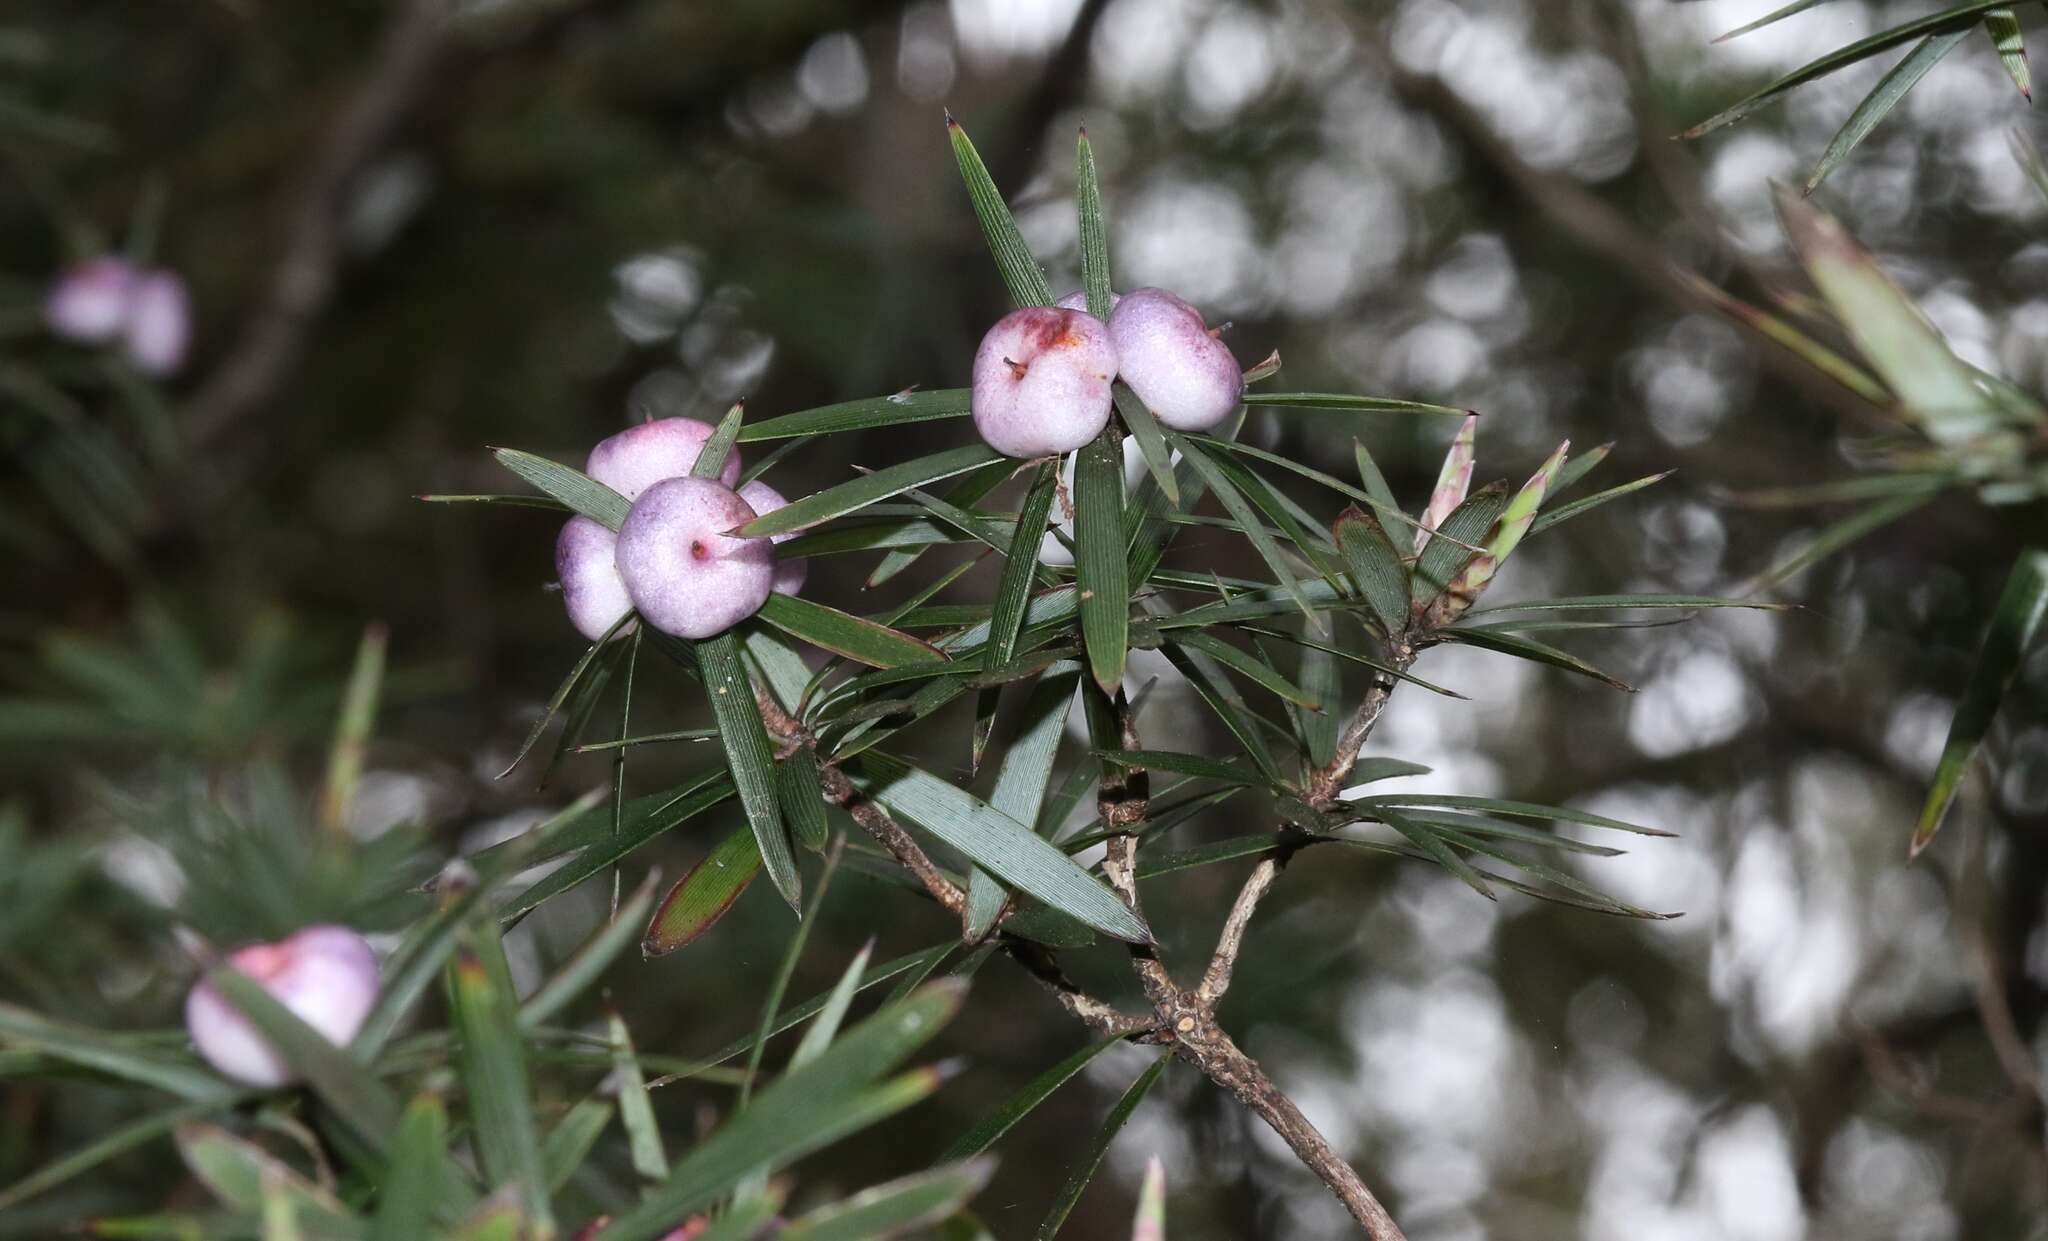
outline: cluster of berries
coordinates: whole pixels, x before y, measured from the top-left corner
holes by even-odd
[[[993,448],[1011,457],[1030,458],[1075,451],[1102,433],[1113,405],[1112,384],[1120,377],[1163,427],[1178,431],[1206,431],[1231,417],[1243,395],[1244,375],[1234,357],[1193,306],[1163,289],[1144,288],[1111,298],[1112,311],[1107,323],[1088,314],[1083,293],[1071,293],[1050,306],[1019,309],[999,320],[982,339],[972,370],[971,412],[979,434]]]
[[[632,610],[657,630],[694,640],[715,636],[756,612],[773,592],[795,595],[803,583],[807,565],[800,559],[777,563],[773,545],[790,537],[742,538],[731,531],[788,503],[776,490],[757,480],[738,486],[741,464],[737,450],[729,454],[717,480],[690,476],[713,428],[695,419],[676,417],[647,422],[602,440],[591,452],[584,472],[632,502],[630,513],[616,534],[588,516],[571,517],[558,539],[555,559],[564,602],[573,625],[592,642],[603,638]]]

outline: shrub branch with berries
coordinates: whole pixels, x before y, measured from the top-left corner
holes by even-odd
[[[761,871],[795,912],[805,908],[798,850],[827,850],[834,806],[870,841],[845,847],[869,869],[886,865],[960,921],[959,944],[1005,954],[1105,1039],[1157,1044],[1196,1067],[1267,1121],[1374,1238],[1401,1234],[1357,1173],[1215,1021],[1258,904],[1293,858],[1312,847],[1360,849],[1441,866],[1490,899],[1502,888],[1618,916],[1662,917],[1611,898],[1546,856],[1614,852],[1563,830],[1656,831],[1566,808],[1483,798],[1369,791],[1375,781],[1424,770],[1390,757],[1361,757],[1397,684],[1449,695],[1410,671],[1429,647],[1458,643],[1621,684],[1543,637],[1560,616],[1755,605],[1719,597],[1616,595],[1477,605],[1523,539],[1657,481],[1657,475],[1557,504],[1606,454],[1554,452],[1520,488],[1474,486],[1476,418],[1466,415],[1422,514],[1409,516],[1360,444],[1357,484],[1237,440],[1249,411],[1456,416],[1464,411],[1403,400],[1248,388],[1278,372],[1277,356],[1246,372],[1196,308],[1162,288],[1112,293],[1094,161],[1085,131],[1076,148],[1084,288],[1056,300],[965,133],[947,121],[970,198],[1016,308],[985,333],[966,390],[911,391],[748,422],[737,405],[717,427],[674,417],[637,426],[598,445],[582,472],[511,449],[498,459],[570,512],[556,558],[570,620],[593,644],[553,698],[570,745],[590,718],[592,690],[648,642],[703,686],[728,762],[678,789],[595,807],[538,841],[498,846],[568,861],[507,906],[516,915],[613,867],[650,839],[738,802],[745,821],[661,900],[643,935],[650,956],[702,937]],[[770,464],[836,434],[886,427],[933,435],[966,416],[982,441],[889,465],[787,503],[758,479]],[[1197,971],[1171,969],[1159,953],[1151,919],[1179,914],[1162,879],[1191,868],[1251,862],[1212,955]],[[1222,756],[1155,748],[1125,670],[1131,649],[1159,651],[1235,742]],[[942,548],[971,553],[898,608],[860,616],[800,595],[807,559],[878,554],[870,585],[897,577]],[[1130,1012],[1075,985],[1060,958],[1100,937],[1122,942],[1148,1007]],[[960,699],[972,699],[975,724],[962,756],[987,791],[976,793],[910,759],[923,723]],[[1245,537],[1271,578],[1239,580],[1168,555],[1188,527],[1223,527]],[[1243,819],[1260,807],[1269,829],[1192,848],[1166,848],[1172,830],[1226,803]],[[1266,466],[1307,479],[1338,511],[1321,517],[1268,479]],[[1002,563],[993,598],[959,598],[956,580],[988,556]],[[1091,745],[1060,775],[1061,741],[1078,700]],[[1067,822],[1092,787],[1097,815],[1077,828]],[[781,447],[745,472],[741,453],[770,442]],[[1127,484],[1127,455],[1145,468]]]

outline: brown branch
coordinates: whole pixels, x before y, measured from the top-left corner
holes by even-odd
[[[1244,937],[1259,902],[1275,881],[1283,864],[1278,852],[1260,861],[1239,891],[1197,993],[1200,1001],[1212,1011],[1227,992]]]
[[[197,392],[184,416],[184,432],[191,445],[205,445],[266,403],[284,381],[303,350],[308,332],[331,298],[342,251],[341,222],[344,196],[358,172],[379,152],[430,80],[452,28],[453,0],[402,0],[387,26],[366,77],[336,117],[315,152],[287,208],[283,247],[267,288],[226,357]]]

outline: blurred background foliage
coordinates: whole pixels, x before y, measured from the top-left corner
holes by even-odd
[[[445,37],[428,33],[429,0],[301,5],[21,0],[0,33],[0,554],[1,992],[83,1022],[164,1025],[190,966],[146,957],[172,919],[230,939],[417,879],[420,865],[513,833],[609,778],[605,755],[570,759],[545,787],[495,779],[580,645],[549,594],[553,518],[416,505],[415,493],[503,490],[484,445],[515,444],[565,460],[643,412],[713,417],[739,396],[757,416],[910,386],[958,386],[981,328],[1005,306],[941,133],[941,107],[967,119],[1057,290],[1078,285],[1070,135],[1085,120],[1100,155],[1120,285],[1167,284],[1202,306],[1247,363],[1279,348],[1290,388],[1381,393],[1480,409],[1482,460],[1519,478],[1559,440],[1614,442],[1611,478],[1679,472],[1518,555],[1495,595],[1721,590],[1782,562],[1828,515],[1730,502],[1735,495],[1842,478],[1874,409],[1713,309],[1670,263],[1755,302],[1801,284],[1771,208],[1771,178],[1799,181],[1887,65],[1859,63],[1692,144],[1669,138],[1801,63],[1941,5],[1837,0],[1722,46],[1709,40],[1777,5],[1653,0],[960,0],[903,4],[469,0]],[[1716,613],[1689,626],[1577,645],[1640,691],[1631,697],[1470,650],[1432,653],[1421,672],[1477,701],[1399,696],[1372,749],[1436,768],[1414,786],[1573,804],[1681,833],[1598,862],[1597,881],[1624,901],[1686,916],[1648,924],[1472,893],[1444,872],[1343,852],[1304,855],[1271,900],[1222,1016],[1421,1238],[1979,1238],[2048,1236],[2041,1076],[2048,878],[2048,664],[2028,662],[1948,830],[1910,869],[1902,856],[1959,687],[2032,512],[1993,510],[1956,491],[1781,587],[1800,613]],[[1816,195],[1887,265],[1966,360],[2037,394],[2048,384],[2047,215],[2006,135],[2045,136],[1987,38],[1968,39],[1925,78]],[[1258,1123],[1193,1075],[1172,1073],[1137,1112],[1071,1227],[1093,1237],[1125,1229],[1145,1156],[1166,1156],[1174,1237],[1347,1236],[1336,1207]],[[191,285],[198,321],[191,364],[159,390],[40,330],[38,300],[58,267],[137,233]],[[287,836],[300,821],[355,641],[368,621],[389,625],[393,686],[347,826],[388,856],[389,874],[335,880],[221,859],[234,824]],[[688,951],[609,975],[640,1049],[703,1054],[748,1030],[791,923],[765,888]],[[813,1163],[854,1186],[895,1176],[1086,1036],[1013,971],[989,969],[942,1043],[971,1064],[928,1108],[928,1142],[852,1143]],[[1002,1236],[1023,1230],[1147,1054],[1113,1051],[1013,1135],[980,1211]],[[1361,433],[1407,504],[1428,492],[1449,424],[1255,415],[1245,438],[1344,476]],[[120,1101],[101,1087],[0,1084],[0,1183],[106,1129]],[[820,991],[870,933],[882,959],[944,938],[929,909],[846,898],[868,880],[848,872],[792,992]],[[516,977],[531,983],[603,917],[608,885],[588,885],[529,919],[507,943]],[[156,1203],[175,1156],[144,1147],[42,1219]],[[1207,946],[1235,878],[1209,869],[1173,881],[1169,958]],[[796,454],[777,475],[792,493],[909,454],[882,436],[848,460]],[[811,593],[846,607],[884,607],[917,584],[861,591],[863,565],[816,562]],[[642,855],[676,875],[739,820],[728,808]],[[700,725],[656,671],[636,695],[636,731]],[[1154,711],[1181,709],[1184,750],[1227,745],[1168,674]],[[649,789],[708,757],[685,746],[635,757]],[[1216,569],[1259,574],[1241,539],[1215,533]]]

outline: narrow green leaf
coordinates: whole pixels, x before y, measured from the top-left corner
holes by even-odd
[[[1713,42],[1718,43],[1725,42],[1772,24],[1806,10],[1830,1],[1828,0],[1795,0],[1791,3],[1716,37]]]
[[[1934,498],[1934,492],[1913,492],[1877,501],[1828,526],[1810,538],[1802,547],[1743,585],[1740,594],[1762,593],[1775,588],[1797,574],[1874,532],[1925,506]]]
[[[561,846],[548,851],[548,859],[573,849],[575,857],[549,873],[499,909],[499,916],[510,921],[603,871],[647,842],[734,795],[731,772],[722,769],[710,772],[681,789],[637,799],[630,803],[622,832],[612,833],[607,817],[581,816],[575,824],[560,831],[557,838]],[[487,850],[472,861],[499,860],[496,854]]]
[[[877,752],[861,755],[860,764],[873,797],[904,818],[942,840],[1016,890],[1032,895],[1046,904],[1116,938],[1138,943],[1150,943],[1150,930],[1112,891],[1061,852],[1012,818],[947,781]]]
[[[1447,843],[1437,831],[1400,813],[1381,807],[1374,812],[1381,820],[1426,853],[1441,866],[1489,900],[1498,900],[1497,896],[1475,869]]]
[[[608,1015],[607,1023],[620,1118],[628,1139],[629,1156],[634,1170],[641,1177],[651,1181],[662,1181],[669,1175],[669,1164],[659,1123],[654,1114],[644,1077],[627,1026],[617,1012]]]
[[[616,532],[630,510],[630,503],[617,492],[580,472],[547,459],[515,449],[493,449],[493,455],[501,465],[576,512],[590,518]]]
[[[1281,781],[1280,769],[1256,722],[1257,718],[1243,698],[1228,681],[1215,661],[1196,649],[1171,642],[1161,648],[1162,653],[1190,684],[1211,710],[1226,726],[1258,768],[1269,780],[1277,783]]]
[[[1679,135],[1684,138],[1696,138],[1745,117],[1798,86],[1875,55],[1933,33],[1973,24],[1984,12],[2004,6],[2007,0],[1975,0],[1869,35],[1799,67]]]
[[[1573,823],[1656,837],[1669,837],[1673,833],[1571,808],[1502,799],[1459,795],[1415,793],[1389,793],[1351,799],[1353,805],[1376,810],[1382,807],[1438,807],[1478,811],[1551,821]]]
[[[829,830],[820,785],[821,772],[815,751],[808,746],[799,746],[785,758],[778,761],[775,768],[781,805],[799,844],[813,852],[821,852],[825,847]]]
[[[1672,471],[1666,471],[1633,480],[1538,514],[1530,529],[1532,535],[1571,519],[1611,501],[1658,483],[1669,477]]]
[[[374,721],[384,673],[387,632],[384,626],[373,624],[365,630],[347,683],[330,750],[326,779],[321,800],[320,823],[329,830],[342,829],[361,773],[365,751]]]
[[[1125,383],[1117,382],[1113,389],[1115,404],[1156,486],[1168,506],[1178,508],[1181,498],[1168,444],[1161,426],[1146,404]]]
[[[521,746],[505,769],[498,773],[497,778],[502,780],[520,765],[532,750],[542,734],[574,692],[578,690],[603,652],[608,654],[608,645],[633,619],[633,614],[621,617],[603,636],[589,646],[558,687],[542,714],[529,731]]]
[[[1016,463],[1004,458],[968,472],[946,492],[945,499],[956,506],[972,508],[1016,473]],[[929,549],[928,543],[924,546],[908,545],[892,548],[867,578],[867,585],[871,588],[882,585],[909,567]],[[991,529],[1000,524],[992,518],[985,526]],[[932,523],[939,532],[947,532],[942,523]],[[793,547],[804,540],[798,539],[785,547]],[[823,536],[805,536],[830,538],[828,534]]]
[[[1561,649],[1537,641],[1479,627],[1454,627],[1439,631],[1439,636],[1445,640],[1522,658],[1586,676],[1626,692],[1635,692],[1631,686]]]
[[[443,1102],[433,1094],[421,1094],[407,1105],[391,1144],[391,1157],[385,1179],[378,1190],[377,1207],[371,1222],[367,1241],[413,1241],[427,1235],[436,1205],[437,1181],[436,1170],[447,1155],[447,1118]]]
[[[1473,610],[1471,617],[1530,611],[1570,611],[1624,609],[1673,609],[1690,611],[1728,608],[1773,611],[1785,610],[1792,605],[1745,598],[1673,594],[1615,594],[1523,600]]]
[[[2044,201],[2048,203],[2048,162],[2044,162],[2041,152],[2029,135],[2022,129],[2016,127],[2008,131],[2008,143],[2017,163]]]
[[[1075,558],[1082,634],[1091,676],[1110,694],[1121,684],[1128,647],[1130,596],[1128,569],[1123,538],[1123,487],[1122,458],[1114,430],[1107,430],[1077,452],[1075,470],[1075,530],[1077,542]]]
[[[2030,71],[2024,45],[2022,30],[2014,8],[2006,7],[1987,12],[1984,25],[2008,74],[2023,97],[2030,101],[2032,96]]]
[[[729,632],[696,644],[696,652],[712,710],[722,736],[731,773],[770,880],[793,911],[801,911],[801,881],[794,862],[778,802],[771,747],[751,683],[740,660],[737,639]]]
[[[859,1241],[902,1236],[936,1224],[957,1210],[984,1187],[994,1170],[994,1160],[985,1159],[939,1167],[866,1189],[842,1201],[812,1211],[795,1220],[777,1234],[779,1241]]]
[[[906,391],[885,397],[859,399],[783,415],[743,426],[738,435],[738,442],[747,443],[804,436],[823,435],[881,427],[893,427],[966,416],[970,413],[970,391],[964,388],[927,391]]]
[[[1857,106],[1831,141],[1803,187],[1809,195],[1851,153],[1936,63],[1946,56],[1969,32],[1968,26],[1958,29],[1930,34],[1887,73]],[[2023,74],[2025,64],[2023,52],[2019,62]],[[1987,15],[1987,22],[1996,15]]]
[[[359,1231],[359,1222],[340,1201],[261,1148],[214,1125],[188,1124],[177,1131],[177,1145],[188,1170],[226,1205],[246,1213],[263,1213],[267,1198],[282,1198],[291,1214],[302,1216],[319,1236],[348,1235]]]
[[[1341,512],[1333,526],[1333,536],[1358,587],[1389,636],[1403,632],[1408,622],[1410,602],[1409,570],[1396,546],[1374,514],[1352,505]]]
[[[887,467],[798,500],[739,527],[734,533],[743,537],[762,537],[805,529],[915,488],[1005,459],[984,444],[973,444]]]
[[[829,1047],[835,1038],[854,997],[860,989],[875,942],[870,938],[855,955],[807,1029],[790,1059],[789,1068],[793,1070],[813,1061]],[[765,1037],[771,1037],[776,1021],[765,1024],[765,1033],[756,1038],[757,1047]]]
[[[1443,593],[1476,554],[1461,544],[1478,544],[1484,542],[1509,502],[1505,485],[1496,481],[1474,491],[1443,520],[1436,532],[1445,537],[1431,537],[1417,557],[1411,581],[1411,608],[1425,607]]]
[[[1035,578],[1039,545],[1060,482],[1058,461],[1044,462],[1023,502],[1015,535],[998,584],[991,616],[983,668],[993,671],[1008,662],[1016,653],[1017,636],[1022,627]]]
[[[1250,504],[1206,450],[1177,433],[1168,438],[1182,456],[1203,478],[1208,488],[1240,524],[1252,545],[1274,574],[1276,582],[1295,603],[1312,627],[1320,631],[1324,628],[1308,601],[1278,545],[1267,533]]]
[[[1886,273],[1871,254],[1856,242],[1838,221],[1789,190],[1779,190],[1776,204],[1785,231],[1816,287],[1857,344],[1862,355],[1898,396],[1906,414],[1935,443],[1950,446],[1965,444],[2000,428],[2007,421],[2004,413],[1980,383],[1978,373],[1955,355],[1941,334]]]
[[[0,1003],[0,1041],[34,1050],[53,1059],[155,1089],[198,1104],[223,1105],[236,1093],[190,1057],[177,1056],[102,1032],[46,1017],[15,1005]]]
[[[584,1163],[597,1140],[609,1125],[615,1110],[614,1105],[602,1098],[587,1098],[576,1103],[545,1135],[542,1146],[542,1158],[550,1193],[559,1193]]]
[[[632,893],[606,921],[599,924],[567,960],[519,1005],[518,1020],[523,1029],[532,1030],[564,1009],[602,976],[619,954],[640,935],[653,904],[659,871],[650,871]]]
[[[843,849],[835,849],[827,854],[811,907],[800,920],[785,949],[764,1001],[756,1038],[749,1052],[737,1105],[743,1111],[752,1096],[753,1086],[760,1074],[763,1056],[779,1009],[812,930],[820,915]]]
[[[1113,1140],[1139,1104],[1163,1073],[1174,1054],[1170,1049],[1161,1053],[1125,1093],[1112,1110],[1062,1188],[1036,1234],[1037,1241],[1049,1241],[1058,1235],[1068,1216],[1091,1180]]]
[[[238,1100],[230,1097],[184,1103],[148,1114],[108,1130],[85,1145],[46,1164],[0,1191],[0,1210],[7,1210],[92,1170],[107,1161],[176,1130],[181,1125],[232,1106]]]
[[[1289,712],[1310,763],[1318,767],[1328,764],[1335,755],[1340,725],[1339,712],[1326,710],[1312,711],[1296,707]],[[1304,645],[1301,650],[1299,680],[1304,691],[1319,702],[1332,703],[1343,700],[1342,667],[1335,655],[1316,646]]]
[[[1248,406],[1314,411],[1370,413],[1399,413],[1466,416],[1474,412],[1467,409],[1426,403],[1371,396],[1309,392],[1276,393],[1272,392],[1247,392],[1243,399]]]
[[[598,1233],[599,1241],[653,1241],[691,1211],[702,1208],[752,1170],[776,1168],[927,1096],[939,1081],[931,1070],[914,1071],[879,1086],[872,1085],[928,1041],[958,1010],[965,988],[956,982],[939,982],[887,1007],[853,1029],[818,1058],[776,1081],[674,1166],[668,1179],[648,1193],[641,1203]]]
[[[1014,304],[1019,307],[1048,305],[1053,301],[1043,273],[1030,252],[1002,196],[965,131],[949,115],[946,119],[949,137],[975,213]]]
[[[692,469],[691,476],[698,479],[718,479],[733,448],[744,414],[744,402],[735,402],[716,426],[700,451]]]
[[[1095,757],[1125,768],[1166,772],[1242,786],[1283,787],[1255,772],[1246,770],[1226,761],[1205,756],[1157,750],[1096,750]]]
[[[649,957],[666,954],[686,946],[710,929],[731,907],[761,869],[760,849],[751,828],[743,828],[730,835],[688,871],[669,891],[652,917],[642,941],[642,955]]]
[[[796,596],[774,593],[758,613],[760,619],[782,631],[818,647],[872,667],[885,668],[947,661],[944,653],[928,643],[897,630]]]
[[[1111,314],[1113,297],[1104,219],[1097,169],[1085,127],[1078,132],[1076,152],[1076,182],[1082,274],[1087,310],[1096,318],[1106,322]]]
[[[473,919],[466,929],[448,976],[452,1022],[459,1040],[457,1058],[461,1070],[475,1144],[487,1185],[517,1185],[522,1212],[529,1224],[544,1236],[553,1228],[522,1038],[518,1029],[516,1003],[494,919]]]
[[[552,512],[568,514],[574,512],[568,506],[551,497],[522,494],[422,494],[415,497],[418,501],[437,504],[477,504],[495,506],[532,508]]]
[[[1081,673],[1078,665],[1063,661],[1051,668],[1034,688],[1024,708],[1019,733],[1005,755],[988,802],[996,810],[1024,825],[1036,824]],[[965,937],[976,942],[986,935],[1002,912],[1008,894],[997,879],[977,866],[970,872]]]
[[[1364,488],[1382,513],[1402,512],[1381,470],[1362,441],[1354,438],[1354,463]]]
[[[1019,1089],[954,1142],[940,1157],[941,1162],[948,1162],[981,1154],[991,1148],[1058,1089],[1103,1053],[1125,1041],[1119,1037],[1109,1037],[1083,1047],[1043,1072]]]
[[[2006,693],[2016,676],[2048,610],[2048,552],[2031,549],[2023,552],[2012,568],[1967,681],[1910,846],[1910,855],[1916,855],[1930,843],[1941,825]]]
[[[1291,704],[1313,711],[1321,711],[1323,706],[1306,691],[1295,685],[1267,663],[1235,646],[1209,633],[1200,631],[1183,631],[1175,634],[1170,643],[1198,651]]]

